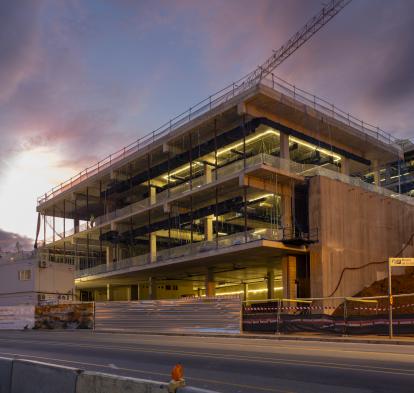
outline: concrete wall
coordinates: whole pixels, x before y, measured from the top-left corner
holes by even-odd
[[[319,228],[319,243],[311,247],[311,297],[323,297],[330,296],[337,285],[344,267],[358,267],[371,262],[387,260],[398,252],[409,239],[414,232],[414,206],[353,186],[324,177],[318,176],[310,180],[309,204],[310,220],[310,228]],[[335,296],[352,296],[365,287],[376,281],[385,277],[387,273],[387,264],[383,263],[352,271],[346,271]],[[414,256],[414,248],[411,244],[406,250],[403,256]],[[398,274],[397,268],[393,273]]]

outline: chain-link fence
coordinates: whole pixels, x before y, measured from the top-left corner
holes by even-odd
[[[392,307],[392,324],[395,335],[414,335],[414,293],[395,295],[391,298],[391,306],[389,296],[379,296],[359,298],[353,297],[312,298],[302,299],[271,299],[259,301],[243,301],[243,332],[260,332],[277,333],[310,332],[325,333],[345,335],[370,334],[389,334],[390,318],[390,307]]]

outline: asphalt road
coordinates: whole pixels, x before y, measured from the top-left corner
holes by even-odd
[[[307,342],[303,341],[285,341],[258,339],[142,335],[95,333],[88,331],[34,331],[4,332],[0,333],[0,356],[25,358],[110,373],[168,382],[172,366],[180,362],[184,367],[187,383],[194,386],[212,389],[223,393],[295,392],[341,393],[386,392],[414,392],[414,346],[398,345]]]

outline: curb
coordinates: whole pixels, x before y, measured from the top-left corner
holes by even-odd
[[[197,333],[175,332],[165,332],[143,331],[132,332],[108,330],[101,330],[92,332],[98,334],[103,333],[140,335],[144,335],[190,337],[201,337],[226,338],[249,339],[258,339],[282,341],[301,341],[318,342],[341,343],[381,344],[390,345],[414,345],[414,337],[408,340],[373,338],[355,338],[347,336],[348,337],[319,337],[297,336],[285,335],[263,334],[264,335],[256,334],[240,334],[218,333]]]

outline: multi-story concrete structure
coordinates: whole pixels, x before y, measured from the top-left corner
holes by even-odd
[[[76,264],[76,285],[82,300],[167,298],[242,292],[248,298],[289,298],[315,296],[350,295],[386,274],[386,265],[378,263],[402,251],[411,254],[414,248],[405,244],[414,231],[414,198],[381,187],[381,168],[385,165],[403,159],[403,151],[392,136],[339,110],[332,105],[293,87],[271,75],[255,86],[232,86],[196,106],[159,129],[88,169],[39,198],[37,210],[42,216],[44,225],[41,253],[45,259]],[[47,225],[53,226],[52,238],[48,240]]]
[[[31,252],[20,252],[16,253],[4,253],[0,255],[0,305],[10,306],[26,304],[33,305],[50,301],[55,302],[66,300],[73,300],[76,298],[74,292],[74,266],[69,264],[55,263],[43,259],[39,260],[36,254]]]
[[[402,140],[400,143],[404,153],[404,159],[390,163],[381,169],[381,185],[390,189],[396,192],[409,195],[414,197],[414,144],[408,140]]]

